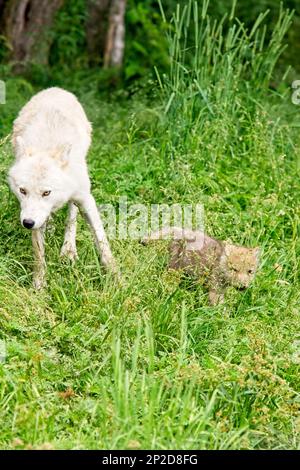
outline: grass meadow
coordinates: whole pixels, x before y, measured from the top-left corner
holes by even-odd
[[[86,224],[80,218],[77,235],[79,259],[74,266],[59,259],[66,210],[56,214],[47,235],[46,245],[48,287],[40,293],[31,288],[32,258],[30,233],[20,226],[18,203],[8,189],[6,175],[13,158],[9,137],[13,121],[21,107],[40,87],[23,78],[14,77],[4,70],[8,102],[0,107],[0,193],[0,338],[7,354],[0,364],[0,447],[4,449],[175,449],[297,449],[300,445],[300,374],[299,208],[300,192],[299,178],[300,108],[291,103],[291,90],[286,86],[273,91],[269,85],[291,17],[283,11],[273,31],[266,33],[263,16],[259,18],[252,31],[247,31],[232,17],[215,24],[204,9],[199,12],[192,2],[184,9],[177,9],[169,39],[171,63],[169,75],[147,80],[130,93],[121,90],[100,95],[98,88],[102,77],[79,74],[58,79],[55,84],[74,92],[81,101],[93,126],[93,143],[88,157],[94,195],[98,203],[111,203],[117,207],[120,196],[126,196],[129,203],[203,203],[205,210],[205,227],[208,234],[224,240],[262,248],[261,264],[253,285],[244,293],[230,288],[224,305],[210,307],[204,288],[167,270],[167,247],[163,241],[144,248],[137,240],[111,240],[112,249],[121,268],[123,280],[119,287],[101,268]]]

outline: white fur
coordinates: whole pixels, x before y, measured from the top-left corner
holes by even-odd
[[[9,172],[9,185],[19,200],[21,208],[20,218],[22,223],[29,219],[34,222],[32,237],[36,265],[34,275],[34,285],[38,288],[44,285],[45,264],[44,257],[44,231],[49,215],[69,202],[69,214],[66,226],[65,238],[61,253],[73,260],[76,258],[76,218],[79,207],[85,215],[94,233],[96,245],[104,265],[115,272],[116,268],[97,208],[95,201],[90,191],[90,181],[86,161],[86,157],[91,141],[91,133],[92,129],[82,107],[74,95],[60,88],[49,88],[37,94],[23,107],[14,123],[12,139],[16,160]]]

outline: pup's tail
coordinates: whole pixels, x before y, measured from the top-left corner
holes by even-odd
[[[161,240],[168,239],[177,240],[196,241],[197,237],[197,232],[192,230],[180,228],[181,227],[166,227],[151,233],[140,241],[144,244],[146,244],[154,240]]]

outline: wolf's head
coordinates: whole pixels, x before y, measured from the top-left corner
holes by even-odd
[[[21,208],[20,219],[23,226],[29,229],[37,229],[43,226],[50,215],[65,204],[70,198],[74,189],[67,170],[68,160],[66,156],[70,150],[65,146],[61,146],[60,148],[45,152],[39,152],[34,149],[26,149],[22,138],[17,137],[15,146],[16,152],[16,161],[10,170],[8,178],[10,187],[19,200]]]

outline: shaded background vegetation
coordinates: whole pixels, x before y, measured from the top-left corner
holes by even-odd
[[[45,86],[63,81],[69,74],[77,74],[81,77],[88,75],[98,78],[102,88],[118,85],[127,85],[140,78],[147,77],[152,74],[154,65],[162,72],[167,71],[169,52],[165,32],[172,23],[171,18],[177,4],[183,5],[188,3],[184,0],[162,0],[167,22],[163,20],[157,0],[128,0],[126,9],[125,22],[126,29],[124,61],[120,72],[102,71],[103,59],[103,52],[100,46],[94,50],[92,54],[89,45],[89,29],[93,14],[89,9],[89,2],[94,0],[65,0],[56,2],[57,10],[53,18],[46,27],[42,37],[38,37],[38,47],[40,56],[42,51],[43,57],[37,58],[37,54],[22,72],[33,82],[40,86]],[[283,6],[291,10],[295,10],[292,26],[286,36],[287,47],[279,62],[278,67],[280,72],[291,66],[290,79],[294,78],[300,70],[300,0],[284,0]],[[259,13],[269,10],[266,20],[270,32],[277,19],[281,4],[276,0],[237,0],[235,10],[235,14],[248,28],[252,27]],[[1,0],[0,5],[0,15],[2,9],[2,19],[0,23],[0,62],[2,66],[2,75],[11,72],[11,67],[3,69],[3,65],[12,64],[12,39],[4,26],[7,9],[4,4],[18,4],[21,0]],[[213,18],[219,19],[225,14],[229,15],[232,7],[232,0],[216,0],[208,5],[209,13]],[[104,25],[96,18],[98,29],[107,27],[104,20]],[[47,43],[47,48],[42,48],[42,42]],[[198,0],[199,8],[203,2]],[[274,85],[278,85],[275,79]]]

